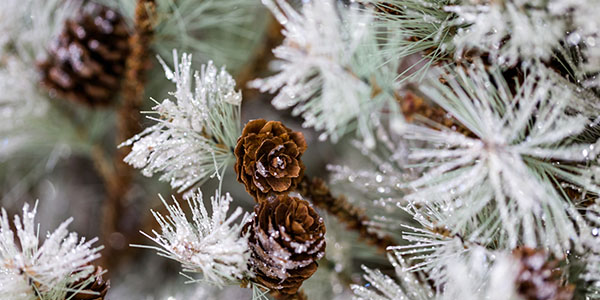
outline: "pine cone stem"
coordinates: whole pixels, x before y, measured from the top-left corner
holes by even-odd
[[[334,197],[324,181],[319,178],[310,178],[305,176],[300,184],[299,189],[300,193],[311,200],[314,205],[325,210],[336,217],[342,222],[346,224],[347,228],[358,232],[361,238],[369,244],[374,245],[384,253],[388,247],[398,244],[388,235],[381,236],[377,234],[370,232],[365,224],[368,222],[369,218],[362,210],[354,206],[342,195]]]

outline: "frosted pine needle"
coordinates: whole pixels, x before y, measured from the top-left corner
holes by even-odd
[[[173,100],[166,99],[152,108],[159,117],[148,117],[157,123],[120,145],[128,146],[133,144],[132,150],[123,160],[136,168],[142,169],[142,175],[151,176],[156,173],[161,173],[160,180],[169,182],[173,188],[179,188],[180,192],[211,177],[218,176],[235,160],[233,149],[241,133],[240,122],[241,93],[235,90],[235,81],[223,68],[219,70],[210,62],[202,67],[200,72],[191,70],[192,56],[184,53],[179,64],[176,50],[174,53],[175,70],[173,71],[161,60],[167,78],[176,84],[176,91],[171,93]]]
[[[384,51],[390,59],[396,59],[419,53],[424,56],[401,73],[402,80],[413,79],[423,79],[428,67],[441,60],[454,51],[454,47],[452,42],[453,34],[461,24],[455,22],[456,15],[443,9],[454,0],[366,0],[363,2],[372,3],[376,8],[376,29],[378,33],[377,39],[380,45],[384,47]]]
[[[375,142],[371,132],[372,125],[369,119],[379,117],[376,113],[385,103],[393,98],[390,94],[395,72],[393,67],[384,66],[385,61],[381,55],[377,54],[378,48],[372,39],[372,33],[369,24],[372,16],[353,7],[345,7],[330,0],[305,2],[300,13],[284,0],[264,0],[263,2],[283,26],[284,43],[272,51],[278,60],[274,66],[278,73],[268,78],[254,80],[248,84],[262,92],[278,93],[271,103],[278,109],[294,108],[292,114],[302,115],[305,121],[302,125],[324,131],[320,139],[330,138],[334,143],[346,133],[355,129],[364,139],[366,144],[373,146]]]
[[[400,225],[404,229],[401,236],[404,240],[408,241],[408,245],[400,245],[387,248],[394,251],[396,255],[404,257],[410,266],[406,271],[417,272],[424,272],[430,275],[429,279],[433,280],[438,286],[445,282],[447,278],[447,270],[443,263],[444,261],[464,254],[471,250],[471,246],[478,245],[470,240],[464,240],[465,232],[454,232],[444,225],[443,226],[445,207],[426,205],[417,209],[410,206],[404,209],[422,226],[416,227],[404,224]]]
[[[582,83],[586,87],[600,88],[600,78],[597,76],[600,71],[600,20],[597,18],[600,13],[600,1],[596,0],[589,1],[583,0],[572,0],[566,1],[553,1],[553,10],[560,14],[571,14],[574,27],[569,33],[566,39],[569,45],[578,47],[583,54],[581,71],[592,75]]]
[[[3,0],[0,12],[0,30],[2,34],[0,38],[0,89],[4,91],[0,96],[0,133],[10,132],[16,128],[21,129],[37,117],[44,116],[48,108],[47,93],[39,90],[39,78],[36,67],[36,60],[46,55],[47,45],[60,31],[64,25],[64,21],[77,11],[81,1],[73,0]]]
[[[586,208],[586,218],[593,228],[585,241],[585,245],[587,246],[588,250],[582,259],[585,263],[585,270],[581,276],[588,284],[586,299],[600,299],[600,219],[600,205],[597,203]]]
[[[0,38],[0,58],[9,55],[14,55],[26,62],[32,67],[34,67],[35,60],[46,53],[48,43],[59,33],[64,25],[65,20],[75,14],[81,4],[78,0],[4,0],[2,8],[0,12],[0,31],[4,34]],[[26,78],[30,80],[35,78]]]
[[[518,261],[513,260],[510,252],[494,251],[487,250],[479,241],[466,239],[467,233],[473,229],[469,227],[465,230],[457,231],[443,225],[446,219],[455,212],[442,205],[424,203],[424,206],[414,207],[409,206],[404,209],[421,225],[417,227],[404,224],[403,238],[409,244],[387,247],[394,254],[401,268],[392,260],[400,284],[387,277],[379,275],[378,271],[366,270],[369,283],[387,297],[375,296],[375,290],[362,288],[358,291],[355,286],[355,292],[360,291],[366,295],[359,299],[434,299],[438,300],[463,299],[479,299],[516,300],[515,279],[518,274]],[[411,295],[400,297],[407,289],[406,285],[414,281]],[[431,283],[436,293],[429,288]],[[418,276],[425,276],[417,281]]]
[[[399,299],[422,300],[452,300],[457,299],[478,300],[482,299],[493,300],[514,300],[523,299],[517,295],[515,282],[519,269],[519,262],[514,259],[510,253],[498,251],[493,252],[478,246],[468,252],[455,251],[463,248],[459,243],[454,243],[442,251],[435,264],[440,269],[428,271],[434,272],[442,270],[444,275],[442,278],[439,273],[427,273],[430,278],[419,278],[417,273],[411,270],[398,251],[393,255],[387,254],[393,266],[398,280],[394,280],[378,270],[372,270],[363,266],[365,273],[364,277],[370,283],[364,286],[352,285],[356,300],[395,300]],[[430,287],[431,281],[438,288],[434,291]]]
[[[447,280],[442,295],[437,299],[442,300],[452,300],[456,299],[475,300],[485,299],[488,300],[516,300],[523,299],[522,296],[517,294],[515,281],[519,272],[519,261],[515,260],[509,252],[504,252],[500,251],[494,252],[478,247],[465,256],[461,257],[455,257],[444,262],[446,269],[451,271],[447,273]]]
[[[86,241],[73,232],[68,232],[67,227],[72,222],[72,218],[65,221],[53,232],[46,235],[45,241],[39,242],[39,228],[34,222],[38,204],[31,211],[25,203],[22,218],[15,215],[14,222],[15,232],[11,229],[6,212],[3,208],[0,223],[0,299],[32,300],[36,299],[63,300],[68,291],[73,291],[79,280],[87,278],[95,271],[95,266],[89,264],[100,256],[99,252],[102,247],[92,247],[97,239]]]
[[[265,21],[265,13],[257,1],[223,0],[204,0],[200,3],[196,0],[156,0],[156,10],[158,18],[155,28],[155,41],[152,45],[161,56],[168,56],[174,47],[188,51],[205,63],[209,58],[218,65],[226,63],[230,70],[239,70],[253,52],[252,49],[260,39]],[[135,1],[117,1],[128,10],[132,12]]]
[[[359,300],[395,300],[399,299],[422,300],[427,300],[434,299],[434,293],[427,284],[422,284],[417,276],[413,273],[408,272],[406,263],[400,255],[394,255],[388,254],[388,258],[394,269],[399,282],[396,281],[378,270],[373,270],[364,266],[362,267],[365,273],[364,278],[370,283],[364,286],[352,285],[351,287],[355,295],[354,299]]]
[[[156,243],[161,247],[135,245],[139,247],[157,250],[159,255],[175,260],[181,263],[184,272],[200,273],[204,276],[200,281],[205,281],[221,287],[227,284],[236,283],[250,274],[247,268],[250,254],[248,248],[247,238],[242,232],[242,226],[250,220],[251,215],[244,213],[240,223],[234,225],[234,221],[242,215],[242,209],[238,207],[228,218],[227,215],[232,198],[229,194],[221,196],[217,193],[211,198],[212,214],[209,215],[203,203],[202,195],[200,191],[187,200],[192,216],[190,221],[174,197],[174,204],[170,205],[161,197],[164,204],[169,214],[164,216],[156,212],[152,212],[161,227],[160,233],[153,230],[154,237],[142,232],[146,236]]]
[[[5,91],[0,96],[0,132],[5,133],[10,132],[25,125],[33,119],[44,115],[48,108],[48,102],[42,94],[37,89],[38,82],[34,80],[38,78],[35,69],[18,58],[10,56],[0,63],[0,89]],[[24,78],[30,78],[33,80],[24,80]],[[2,59],[0,53],[0,60]]]
[[[572,95],[568,90],[536,75],[535,67],[523,70],[526,76],[514,95],[497,70],[488,75],[478,62],[474,67],[467,70],[460,68],[449,74],[437,73],[432,81],[432,86],[422,88],[423,92],[452,115],[464,126],[472,132],[474,136],[467,136],[443,127],[436,129],[424,126],[408,125],[404,135],[407,139],[426,143],[411,151],[409,157],[417,166],[424,167],[422,176],[405,185],[411,193],[404,198],[413,203],[452,203],[451,209],[454,213],[445,225],[458,230],[467,226],[476,226],[472,237],[488,242],[498,242],[503,246],[513,248],[519,241],[530,247],[547,246],[558,255],[571,247],[571,243],[581,248],[580,232],[585,232],[587,227],[574,206],[556,187],[556,181],[560,179],[584,190],[595,193],[600,191],[598,184],[593,183],[593,170],[567,166],[596,160],[600,144],[581,144],[573,142],[571,137],[583,132],[590,123],[589,119],[579,114],[567,113],[566,108]],[[491,206],[494,212],[486,219],[478,218]],[[440,83],[438,76],[443,77],[447,83]]]
[[[553,2],[545,0],[525,1],[516,0],[504,1],[480,1],[467,0],[457,5],[446,6],[446,10],[457,14],[456,23],[462,25],[469,25],[465,28],[459,29],[454,39],[458,56],[463,55],[471,49],[477,49],[489,54],[491,58],[499,64],[514,65],[521,60],[548,60],[552,55],[553,50],[558,47],[565,36],[566,20],[563,15],[553,14],[548,8],[548,2]]]

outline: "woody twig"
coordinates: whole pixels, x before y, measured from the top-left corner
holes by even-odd
[[[117,126],[116,143],[118,144],[140,131],[140,110],[144,95],[145,77],[145,71],[149,68],[150,46],[153,36],[153,29],[152,22],[155,11],[155,2],[151,0],[138,0],[135,12],[134,23],[134,34],[129,38],[130,52],[126,62],[126,70],[122,92],[122,102],[117,112]],[[112,168],[105,166],[99,168],[101,175],[103,175],[107,192],[107,197],[103,207],[102,237],[107,245],[105,252],[103,257],[113,257],[112,252],[118,250],[111,246],[111,235],[120,231],[120,221],[126,205],[124,201],[133,181],[133,171],[123,160],[130,149],[122,148],[116,151],[112,163]],[[103,263],[110,268],[111,263],[105,262]],[[97,152],[98,161],[103,161]],[[112,263],[117,263],[113,258]]]

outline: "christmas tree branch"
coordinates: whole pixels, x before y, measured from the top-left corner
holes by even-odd
[[[326,184],[321,178],[311,178],[305,177],[301,183],[299,189],[301,194],[311,200],[314,205],[325,210],[329,213],[335,216],[342,222],[346,224],[347,228],[358,232],[361,238],[369,244],[373,245],[383,252],[389,247],[397,244],[389,235],[381,235],[371,232],[366,225],[369,219],[367,215],[360,209],[348,202],[345,196],[341,195],[337,197],[333,196]]]

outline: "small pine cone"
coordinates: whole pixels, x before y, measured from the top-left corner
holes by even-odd
[[[235,168],[237,175],[237,180],[245,185],[247,192],[253,196],[259,202],[265,200],[270,193],[281,194],[293,190],[301,180],[304,172],[304,166],[300,158],[307,147],[303,134],[299,132],[295,132],[285,126],[280,122],[260,119],[250,121],[245,127],[241,136],[238,140],[235,150],[236,159]]]
[[[515,258],[519,260],[521,264],[521,268],[516,280],[516,285],[518,293],[526,300],[569,300],[573,299],[574,285],[564,285],[561,279],[561,270],[557,267],[560,262],[556,259],[549,259],[549,257],[544,251],[523,247],[512,251]]]
[[[255,281],[282,295],[293,295],[297,293],[303,281],[309,278],[317,269],[317,260],[324,256],[325,246],[325,233],[326,229],[322,219],[307,201],[284,194],[272,197],[255,206],[255,218],[246,225],[249,232],[249,243],[251,251],[250,267],[255,274]]]
[[[101,267],[96,268],[96,272],[90,275],[96,278],[91,282],[84,286],[80,286],[83,282],[88,280],[89,278],[83,279],[73,285],[71,289],[80,290],[76,293],[72,292],[68,292],[65,299],[74,300],[104,300],[107,292],[110,287],[110,281],[104,281],[102,277],[102,273],[103,271]]]
[[[88,4],[82,8],[76,17],[66,21],[62,32],[49,46],[48,58],[38,64],[42,77],[41,82],[50,92],[73,101],[87,104],[92,106],[109,104],[118,91],[125,68],[125,61],[129,51],[128,39],[129,35],[125,21],[117,12],[107,7],[97,4]]]

